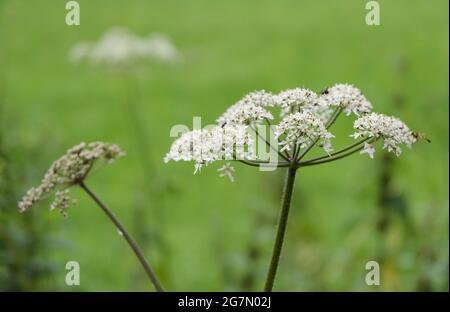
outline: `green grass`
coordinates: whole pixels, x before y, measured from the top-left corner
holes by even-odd
[[[39,181],[47,166],[67,148],[81,141],[102,140],[119,143],[127,152],[128,156],[91,177],[88,182],[128,225],[132,224],[134,206],[140,201],[146,201],[137,151],[123,107],[124,87],[121,75],[69,63],[67,53],[75,42],[96,40],[111,26],[125,26],[138,35],[159,32],[167,33],[182,51],[185,60],[178,66],[157,65],[140,68],[139,81],[141,99],[138,103],[145,129],[152,142],[151,154],[163,175],[175,188],[160,205],[166,221],[164,227],[154,219],[155,206],[146,212],[146,223],[168,241],[171,260],[164,259],[152,245],[144,246],[148,255],[155,258],[158,270],[171,272],[162,280],[172,290],[239,290],[239,277],[251,266],[256,270],[257,289],[262,287],[275,231],[273,227],[278,209],[282,173],[264,173],[238,165],[235,184],[217,176],[217,166],[205,167],[200,174],[193,176],[193,164],[180,163],[164,165],[162,160],[172,141],[168,132],[174,124],[192,125],[192,116],[201,116],[204,124],[212,123],[227,107],[249,91],[264,89],[276,92],[290,87],[305,86],[318,91],[337,82],[348,82],[360,87],[378,111],[398,116],[414,129],[427,134],[433,144],[419,143],[395,161],[393,183],[395,191],[404,195],[418,237],[410,237],[400,222],[395,220],[387,235],[381,239],[388,252],[381,288],[368,288],[364,282],[366,262],[377,258],[377,236],[375,227],[377,180],[380,156],[374,161],[359,155],[322,167],[306,168],[299,172],[287,240],[275,290],[417,290],[425,277],[433,289],[448,289],[448,104],[448,1],[381,1],[381,27],[370,27],[365,24],[365,1],[184,1],[180,0],[160,1],[81,1],[81,27],[65,26],[64,1],[36,0],[19,1],[3,0],[0,4],[0,52],[3,56],[0,71],[3,75],[3,100],[8,118],[14,118],[14,127],[6,130],[25,150],[31,148],[40,152],[28,160],[32,177],[18,187],[21,192]],[[65,261],[76,260],[81,263],[81,290],[149,290],[137,262],[101,212],[79,191],[79,204],[71,210],[67,220],[53,212],[52,223],[58,226],[51,234],[67,243],[62,247],[55,247],[47,257],[61,266],[55,278],[61,289],[72,290],[63,284]],[[260,233],[262,257],[253,265],[245,257],[248,244]],[[255,227],[255,210],[270,214],[261,231]],[[345,135],[350,132],[347,125],[336,126],[336,132]],[[393,103],[393,94],[403,96],[402,104]],[[36,218],[48,213],[43,203]]]

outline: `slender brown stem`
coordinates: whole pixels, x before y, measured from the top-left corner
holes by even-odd
[[[294,167],[290,167],[287,172],[286,180],[284,189],[283,196],[281,211],[278,226],[275,242],[273,249],[271,261],[265,284],[264,291],[268,292],[272,291],[273,286],[279,262],[280,257],[285,234],[286,230],[289,212],[290,207],[292,198],[295,179],[297,169]]]
[[[158,292],[163,292],[164,290],[159,281],[156,275],[151,268],[149,264],[145,258],[141,250],[137,244],[128,232],[113,213],[93,192],[82,180],[79,184],[82,189],[91,197],[104,212],[113,223],[123,236],[139,260],[153,285]]]

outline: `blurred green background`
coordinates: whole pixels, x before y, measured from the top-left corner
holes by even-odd
[[[339,82],[353,83],[360,88],[378,111],[398,116],[413,129],[425,133],[433,143],[420,142],[397,159],[378,151],[374,160],[359,154],[332,164],[299,170],[293,206],[275,290],[312,291],[448,291],[449,258],[448,239],[448,1],[380,1],[382,25],[368,27],[365,22],[365,1],[282,1],[242,0],[216,1],[79,0],[81,8],[81,26],[65,25],[65,0],[0,0],[0,290],[141,291],[152,289],[134,255],[99,209],[79,190],[75,191],[78,201],[66,220],[56,212],[48,212],[48,203],[42,203],[29,214],[19,215],[16,203],[28,188],[38,183],[49,165],[69,147],[83,141],[101,140],[117,143],[127,151],[127,157],[89,177],[88,183],[117,214],[140,242],[167,289],[180,291],[261,290],[263,285],[273,241],[284,172],[260,172],[254,168],[236,165],[236,182],[218,176],[215,164],[194,176],[191,163],[163,163],[162,159],[173,141],[168,135],[174,124],[192,125],[192,116],[201,116],[204,125],[211,123],[231,104],[250,91],[264,89],[275,92],[302,85],[317,91]],[[125,79],[134,81],[135,90],[133,99],[148,146],[139,145],[126,109],[124,74],[70,63],[68,57],[69,49],[79,41],[96,41],[105,31],[114,26],[123,26],[140,37],[157,31],[168,35],[184,56],[180,64],[145,64],[135,73],[127,73]],[[71,260],[79,261],[81,268],[81,286],[65,286],[65,263]],[[381,268],[381,286],[367,286],[365,264],[371,260],[379,261]],[[345,136],[351,133],[347,123],[335,128],[335,134]],[[143,171],[142,160],[153,169]]]

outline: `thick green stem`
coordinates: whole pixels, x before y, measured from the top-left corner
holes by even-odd
[[[297,169],[294,167],[290,167],[287,172],[283,195],[282,204],[278,227],[275,242],[273,249],[271,261],[265,284],[264,291],[268,292],[272,291],[273,286],[279,262],[280,257],[286,229],[293,191],[296,173]]]
[[[88,188],[84,182],[80,182],[80,186],[97,204],[104,212],[113,223],[123,236],[139,260],[153,285],[158,292],[163,292],[164,290],[161,285],[156,275],[151,268],[149,264],[145,258],[141,250],[137,244],[128,232],[113,213],[93,192],[93,191]]]

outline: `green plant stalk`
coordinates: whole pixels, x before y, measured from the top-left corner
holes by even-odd
[[[80,182],[79,185],[96,203],[103,211],[113,223],[123,236],[135,254],[142,265],[145,271],[151,282],[155,288],[159,292],[163,292],[164,290],[159,281],[156,275],[153,271],[151,267],[145,258],[141,250],[135,241],[113,213],[96,195],[84,182]]]
[[[272,256],[265,284],[264,291],[268,292],[272,291],[273,286],[278,266],[285,235],[289,213],[293,192],[294,187],[297,168],[291,166],[287,172],[285,184],[283,193],[281,210],[276,237],[273,249]]]

